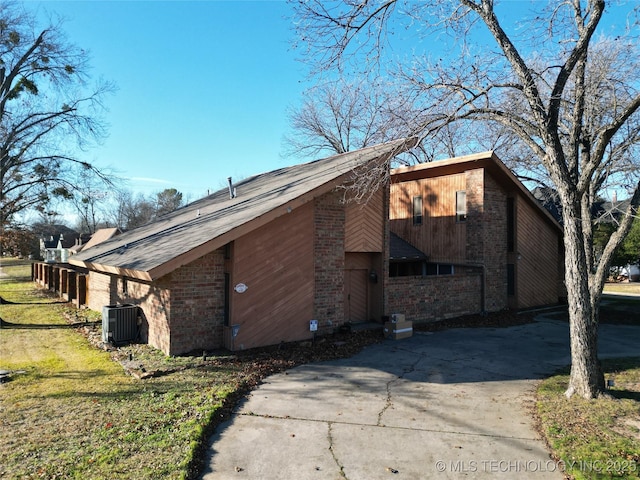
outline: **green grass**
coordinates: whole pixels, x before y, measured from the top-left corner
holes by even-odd
[[[636,294],[640,295],[640,282],[622,282],[618,283],[610,282],[611,283],[606,283],[603,291],[606,293]]]
[[[144,346],[138,346],[138,353],[148,350],[146,362],[154,356],[169,369],[190,362],[195,368],[186,368],[164,376],[140,381],[126,374],[120,364],[113,361],[108,353],[91,346],[77,330],[69,327],[64,315],[68,307],[45,293],[35,289],[29,280],[30,266],[3,259],[2,269],[7,275],[0,280],[0,296],[11,303],[2,306],[3,327],[0,331],[0,369],[24,372],[13,375],[13,380],[0,386],[0,478],[65,478],[69,479],[110,478],[129,479],[188,478],[198,455],[205,442],[216,415],[221,415],[224,400],[230,394],[243,388],[243,366],[237,362],[220,363],[211,358],[204,362],[200,359],[171,359]]]
[[[603,360],[603,368],[606,373],[606,378],[614,380],[615,386],[608,391],[609,395],[593,400],[585,400],[576,396],[568,400],[564,395],[568,382],[568,370],[560,372],[542,382],[537,391],[537,411],[542,430],[557,459],[565,466],[567,474],[576,479],[640,479],[640,358]]]
[[[217,356],[200,356],[168,357],[147,345],[130,345],[109,353],[95,347],[87,340],[100,333],[99,314],[85,310],[76,310],[35,286],[30,280],[30,265],[23,261],[1,258],[0,268],[8,275],[0,277],[0,297],[11,303],[2,305],[0,312],[3,322],[0,331],[0,370],[17,371],[9,382],[0,385],[0,479],[184,479],[197,478],[209,436],[220,421],[228,417],[231,408],[240,397],[268,375],[302,363],[350,356],[366,345],[381,339],[380,335],[362,332],[335,338],[341,342],[319,341],[310,346],[290,345],[285,349],[269,348],[234,355],[222,352]],[[142,379],[125,373],[124,364],[133,373],[152,372],[158,375]]]

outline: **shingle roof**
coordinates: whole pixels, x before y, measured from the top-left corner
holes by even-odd
[[[177,210],[151,223],[122,234],[70,258],[71,263],[97,270],[150,280],[160,277],[206,254],[286,213],[288,209],[295,208],[328,191],[344,181],[353,170],[377,159],[386,161],[412,147],[415,139],[401,139],[383,144],[257,175],[234,184],[237,194],[235,198],[230,198],[228,189],[223,189]]]
[[[407,262],[419,260],[427,260],[428,256],[423,252],[412,245],[391,231],[390,238],[390,260],[397,262]]]
[[[80,246],[79,251],[86,250],[95,246],[103,242],[108,240],[119,233],[120,233],[120,229],[116,227],[112,227],[110,228],[104,228],[96,230],[89,240],[85,244]]]

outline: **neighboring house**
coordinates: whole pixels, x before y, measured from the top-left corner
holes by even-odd
[[[133,303],[139,306],[145,317],[141,332],[142,339],[168,354],[178,354],[200,349],[228,348],[234,350],[312,338],[316,325],[319,332],[330,331],[348,321],[381,320],[386,312],[385,289],[388,278],[388,189],[379,190],[365,205],[343,202],[349,191],[344,189],[353,179],[413,146],[413,141],[400,140],[254,176],[171,213],[152,223],[122,234],[76,255],[69,262],[89,270],[87,298],[90,309],[100,310],[106,305]]]
[[[109,228],[105,228],[99,229],[94,232],[86,243],[78,245],[73,253],[75,254],[93,247],[112,238],[117,235],[121,234],[122,232],[119,228],[115,227],[111,227]]]
[[[67,263],[70,256],[77,247],[82,244],[84,238],[83,235],[74,234],[70,235],[58,234],[60,235],[52,235],[47,239],[40,239],[40,250],[43,260],[47,263]]]
[[[492,151],[392,170],[392,181],[390,197],[390,230],[402,243],[391,241],[389,309],[404,312],[408,320],[425,321],[472,313],[496,311],[508,308],[521,309],[557,303],[563,295],[562,252],[562,230],[560,225],[500,160]]]
[[[84,249],[89,248],[109,239],[122,232],[117,228],[105,228],[97,230],[93,235],[85,234],[67,234],[51,235],[48,239],[40,238],[40,248],[41,256],[46,263],[68,263],[69,257],[76,254]]]

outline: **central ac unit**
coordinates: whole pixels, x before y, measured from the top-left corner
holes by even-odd
[[[104,306],[102,312],[102,341],[106,343],[110,342],[116,344],[134,341],[137,337],[139,332],[138,323],[139,307],[131,304],[124,304],[120,305],[112,305]]]

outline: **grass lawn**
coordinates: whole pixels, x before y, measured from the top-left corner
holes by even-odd
[[[570,479],[640,479],[640,357],[634,358],[602,360],[602,365],[606,379],[614,380],[614,386],[608,390],[608,394],[594,400],[586,400],[575,397],[568,400],[564,397],[569,377],[568,368],[545,380],[539,386],[537,392],[537,412],[541,430],[557,459],[561,460]],[[604,323],[619,323],[640,325],[640,298],[614,297],[603,300],[599,319]],[[605,290],[615,290],[621,293],[640,293],[640,284],[609,284]]]
[[[640,295],[640,282],[621,282],[615,283],[611,282],[605,284],[604,293],[634,294]]]
[[[171,358],[146,345],[132,345],[111,354],[93,346],[80,332],[97,332],[100,328],[99,315],[85,310],[85,315],[36,288],[30,280],[30,265],[25,262],[2,259],[2,270],[7,275],[0,278],[0,296],[8,303],[1,306],[2,327],[0,331],[0,369],[15,372],[9,382],[0,384],[0,478],[77,479],[195,479],[201,467],[202,452],[213,429],[229,412],[230,406],[244,393],[267,375],[305,362],[352,355],[364,345],[379,340],[370,332],[359,336],[353,335],[345,342],[327,342],[302,348],[292,347],[283,351],[263,351],[234,355],[222,352],[218,355]],[[126,374],[121,363],[114,360],[117,355],[133,371],[156,372],[157,376],[141,379]]]
[[[0,384],[0,478],[15,479],[197,479],[209,435],[238,399],[267,375],[303,363],[353,355],[363,347],[382,338],[371,332],[339,336],[311,345],[291,345],[284,349],[270,348],[234,354],[226,353],[171,358],[146,345],[131,345],[110,353],[93,346],[86,338],[100,331],[99,314],[75,310],[34,286],[30,279],[30,268],[27,262],[2,259],[2,270],[7,276],[0,277],[0,296],[9,303],[0,306],[0,369],[14,372],[9,382]],[[562,396],[567,383],[567,372],[560,372],[540,384],[537,403],[541,429],[557,457],[563,460],[569,474],[578,479],[640,478],[640,362],[640,358],[602,362],[607,374],[616,381],[610,397],[587,402],[577,398],[568,401]],[[608,301],[603,307],[602,320],[639,323],[640,300],[621,298]],[[123,365],[135,373],[157,374],[140,378],[126,374]]]

